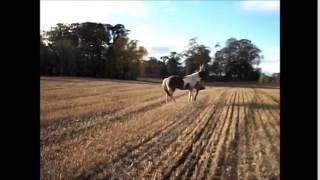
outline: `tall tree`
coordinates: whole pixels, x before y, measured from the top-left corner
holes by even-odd
[[[77,33],[79,36],[81,44],[80,46],[82,50],[83,55],[89,58],[93,66],[92,65],[93,71],[93,76],[98,77],[98,76],[102,76],[104,73],[104,62],[102,59],[102,51],[105,47],[105,45],[109,44],[110,40],[110,36],[104,25],[100,23],[85,22],[80,24],[77,30]]]
[[[58,61],[58,69],[57,67],[60,76],[70,74],[74,68],[74,65],[72,57],[72,48],[76,46],[77,46],[77,40],[76,36],[73,32],[73,29],[68,25],[60,23],[58,23],[55,27],[51,28],[51,30],[43,34],[45,35],[44,39],[46,39],[50,48],[56,56]]]
[[[168,56],[164,56],[160,57],[161,61],[160,74],[160,76],[162,79],[168,77],[168,72],[166,64],[167,59],[168,61]]]
[[[40,74],[43,75],[51,75],[50,72],[50,50],[48,46],[46,46],[41,37],[40,39]]]
[[[128,35],[128,34],[130,30],[126,29],[124,25],[122,24],[116,24],[115,26],[111,27],[113,42],[116,42],[117,38],[122,37],[120,36],[125,37]]]
[[[189,46],[188,48],[183,54],[185,58],[185,75],[190,74],[194,72],[198,69],[201,64],[205,65],[205,66],[207,69],[209,65],[207,64],[210,62],[211,58],[209,54],[210,54],[210,49],[206,46],[202,44],[198,44],[196,40],[196,38],[193,38],[189,40]]]
[[[125,37],[119,37],[114,44],[111,52],[105,54],[107,60],[106,69],[107,73],[108,71],[108,76],[113,77],[111,78],[130,79],[135,79],[138,77],[139,73],[139,67],[140,61],[146,54],[147,56],[147,51],[144,47],[140,46],[138,46],[138,41],[136,40],[130,40],[129,38]]]
[[[158,60],[154,57],[150,57],[148,61],[146,63],[145,72],[147,76],[151,77],[155,77],[159,76],[160,72],[160,67],[158,63]]]
[[[229,79],[240,80],[250,80],[251,75],[255,70],[252,66],[259,64],[261,58],[260,54],[261,50],[249,40],[245,39],[237,40],[235,38],[231,38],[226,41],[226,45],[227,46],[216,52],[213,65],[212,70],[216,71],[215,74],[222,71]]]
[[[176,52],[171,52],[169,56],[165,56],[164,60],[165,59],[167,59],[166,66],[167,64],[167,70],[168,76],[173,75],[180,75],[179,72],[180,72],[179,70],[181,65],[180,61],[181,59],[181,55]]]

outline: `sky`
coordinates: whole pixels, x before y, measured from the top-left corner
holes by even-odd
[[[279,0],[260,0],[256,1],[252,0],[210,0],[184,0],[165,1],[161,0],[143,1],[80,1],[46,0],[40,0],[40,30],[48,30],[57,23],[80,23],[89,21],[99,23],[118,24],[123,24],[126,28],[130,30],[129,38],[139,40],[139,43],[147,49],[149,57],[153,56],[158,58],[162,56],[167,55],[172,51],[180,52],[186,49],[188,44],[189,39],[196,37],[198,43],[210,47],[212,58],[216,50],[214,46],[217,42],[223,47],[227,39],[232,37],[238,39],[249,39],[261,50],[264,57],[259,66],[263,72],[268,73],[280,72],[280,4]]]

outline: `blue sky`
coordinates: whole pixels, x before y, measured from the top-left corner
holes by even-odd
[[[239,39],[245,38],[250,40],[260,48],[265,58],[261,62],[260,66],[264,72],[272,73],[280,71],[280,24],[279,1],[271,0],[265,1],[261,0],[257,1],[235,1],[229,0],[221,1],[195,1],[191,0],[185,1],[180,0],[170,1],[74,1],[45,1],[41,0],[40,30],[46,30],[58,22],[67,23],[91,21],[96,22],[115,24],[119,23],[124,24],[130,31],[129,38],[139,40],[141,45],[147,48],[149,56],[159,57],[168,54],[172,51],[180,52],[185,49],[190,38],[197,37],[199,43],[203,44],[210,47],[212,57],[215,51],[214,46],[218,41],[223,46],[228,38],[233,37]]]

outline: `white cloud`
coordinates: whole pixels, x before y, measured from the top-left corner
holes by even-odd
[[[64,23],[70,23],[90,21],[99,22],[106,22],[114,15],[124,14],[133,17],[138,18],[145,17],[149,14],[143,4],[143,1],[45,1],[41,0],[40,3],[40,24],[41,28],[47,29],[52,26],[59,22]]]
[[[264,60],[262,61],[267,62],[272,62],[279,61],[280,57],[280,49],[278,48],[267,48],[262,50],[262,54],[264,55]]]
[[[56,23],[71,23],[91,21],[96,22],[110,22],[114,16],[122,15],[126,15],[130,18],[140,18],[147,17],[149,13],[143,4],[143,1],[71,1],[45,1],[41,0],[40,17],[40,24],[41,30],[47,30],[51,27],[56,25]],[[164,55],[168,55],[171,51],[175,51],[179,52],[183,50],[187,44],[187,38],[174,34],[166,34],[160,33],[157,29],[145,24],[127,23],[129,24],[125,24],[126,28],[131,30],[129,35],[130,39],[134,39],[139,40],[139,44],[145,47],[149,52],[149,56],[154,56],[159,57]],[[168,7],[167,11],[172,12],[176,9]],[[161,1],[162,3],[166,4],[170,3],[167,1]]]
[[[262,0],[258,1],[246,0],[241,2],[242,9],[249,11],[266,12],[278,12],[280,9],[280,1],[278,0],[272,0],[264,1]]]
[[[168,55],[172,51],[180,52],[184,50],[188,43],[188,39],[184,37],[176,35],[177,34],[167,34],[159,33],[156,28],[143,24],[137,24],[133,25],[128,25],[128,29],[132,30],[130,34],[130,38],[139,40],[140,44],[146,48],[147,48],[148,52],[148,56],[154,56],[158,58],[161,56]]]
[[[171,13],[176,12],[176,9],[172,7],[169,7],[165,9],[165,11]]]
[[[262,68],[262,72],[274,73],[275,72],[280,72],[280,49],[278,48],[264,48],[266,49],[262,49],[262,53],[264,56],[264,58],[258,66]]]
[[[263,72],[266,73],[264,72],[271,73],[275,73],[280,72],[280,62],[274,62],[270,63],[262,63],[258,66],[262,68],[262,72]]]

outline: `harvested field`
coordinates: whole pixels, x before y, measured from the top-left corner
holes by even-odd
[[[187,91],[179,91],[175,92],[176,102],[165,104],[165,97],[161,84],[151,83],[136,83],[132,81],[122,81],[57,78],[41,79],[40,119],[41,129],[40,139],[41,145],[41,179],[250,179],[280,179],[280,106],[279,89],[270,89],[246,87],[208,87],[199,93],[198,100],[193,103],[188,103]]]

